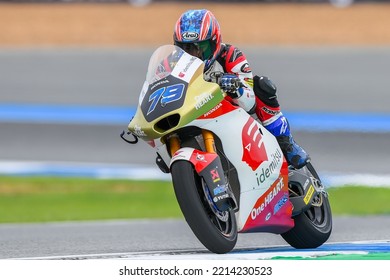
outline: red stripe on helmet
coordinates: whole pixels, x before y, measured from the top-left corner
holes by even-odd
[[[175,33],[177,38],[176,39],[180,42],[182,41],[181,30],[180,26],[181,26],[180,24],[182,19],[182,15],[178,20],[175,27]]]
[[[207,35],[211,24],[212,22],[212,18],[209,11],[207,12],[206,12],[202,21],[202,24],[200,32],[201,33],[200,36],[199,41],[201,41],[207,39]]]

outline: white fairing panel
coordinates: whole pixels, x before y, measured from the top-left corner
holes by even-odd
[[[240,210],[236,213],[237,218],[238,230],[240,231],[251,212],[256,202],[279,177],[283,162],[283,156],[279,146],[274,136],[252,118],[242,109],[238,109],[212,120],[197,120],[191,123],[192,124],[203,128],[212,131],[222,139],[224,152],[237,169],[241,187],[240,206]],[[249,153],[258,155],[258,159],[250,156]],[[230,128],[242,128],[238,131],[234,130]]]

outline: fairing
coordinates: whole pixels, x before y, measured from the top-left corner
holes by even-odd
[[[167,45],[156,50],[149,63],[148,72],[141,94],[136,114],[130,123],[128,127],[131,132],[154,147],[169,168],[175,160],[186,160],[191,162],[200,176],[206,180],[212,180],[209,187],[210,191],[217,195],[224,195],[225,188],[227,183],[238,190],[238,195],[235,199],[238,207],[231,207],[236,209],[237,228],[240,232],[263,231],[278,233],[284,233],[295,225],[291,217],[292,205],[288,198],[288,182],[287,165],[279,146],[274,136],[242,109],[229,103],[224,99],[224,95],[217,84],[204,81],[203,77],[204,63],[200,60],[184,52],[176,46]],[[220,155],[207,153],[196,149],[182,147],[172,158],[166,143],[166,136],[170,135],[184,127],[194,127],[209,131],[221,140],[224,156],[233,164],[238,176],[239,186],[233,186],[227,174],[218,173],[218,177],[213,179],[215,166],[222,166],[213,159],[219,159]],[[208,169],[207,177],[203,172]],[[219,204],[223,211],[224,205]]]
[[[161,47],[155,51],[150,61],[145,83],[142,90],[137,110],[135,115],[128,127],[134,134],[146,141],[159,139],[178,128],[186,125],[209,111],[220,103],[224,98],[219,86],[214,83],[206,82],[203,77],[204,64],[201,60],[186,53],[176,46],[170,45],[166,45]]]

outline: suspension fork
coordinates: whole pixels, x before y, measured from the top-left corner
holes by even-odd
[[[214,138],[212,132],[211,132],[207,130],[202,130],[202,135],[204,140],[206,151],[210,153],[216,153]]]
[[[177,135],[173,135],[168,139],[169,143],[171,158],[180,148],[180,144],[179,137]]]
[[[215,143],[213,133],[207,130],[202,130],[202,134],[205,146],[207,152],[212,153],[216,153]],[[169,143],[171,156],[173,156],[174,155],[176,151],[180,149],[180,141],[178,136],[176,135],[172,135],[169,139]]]

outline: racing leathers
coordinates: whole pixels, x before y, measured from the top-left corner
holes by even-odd
[[[276,93],[276,87],[269,78],[262,76],[254,76],[245,55],[237,48],[228,44],[223,44],[218,57],[206,70],[203,77],[208,81],[217,82],[222,73],[223,84],[219,83],[221,87],[227,94],[226,99],[234,104],[239,106],[251,114],[255,113],[259,120],[265,128],[275,136],[288,163],[296,168],[301,168],[309,162],[310,158],[308,154],[296,143],[292,137],[289,124],[285,116],[281,112]],[[240,79],[241,85],[235,89],[228,81],[236,76]]]

